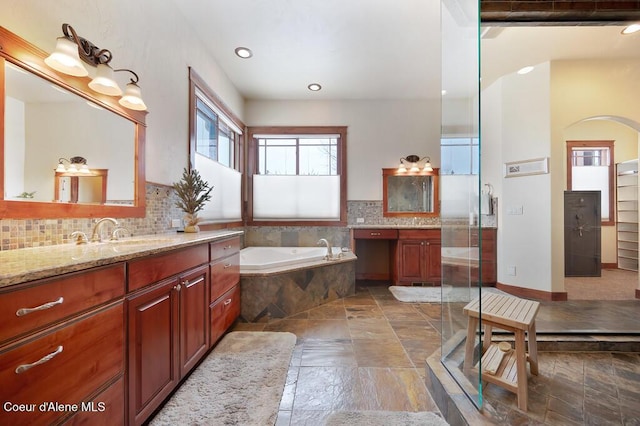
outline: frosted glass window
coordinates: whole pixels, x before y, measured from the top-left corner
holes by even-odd
[[[453,138],[441,138],[441,164],[440,175],[477,175],[479,170],[479,138],[459,137]]]
[[[226,167],[215,161],[203,155],[196,153],[195,158],[195,167],[199,172],[202,178],[214,187],[211,200],[205,204],[205,208],[199,213],[200,217],[207,221],[232,221],[241,220],[241,173],[233,169]]]
[[[340,176],[287,176],[253,175],[253,220],[340,220]]]
[[[609,167],[605,166],[592,166],[590,167],[573,167],[572,186],[572,190],[597,190],[601,191],[601,212],[603,221],[609,221]]]

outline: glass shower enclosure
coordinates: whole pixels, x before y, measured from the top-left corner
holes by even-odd
[[[481,175],[480,103],[479,76],[479,2],[464,0],[441,0],[442,67],[441,169],[440,184],[442,247],[441,361],[449,373],[478,408],[482,408],[482,385],[479,377],[480,347],[477,343],[481,324],[473,333],[475,340],[472,368],[463,369],[467,336],[467,318],[463,311],[464,306],[481,295],[481,263],[483,218],[480,202],[482,192]],[[451,163],[451,167],[445,167],[446,160]]]

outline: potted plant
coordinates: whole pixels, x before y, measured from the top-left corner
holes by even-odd
[[[172,185],[179,199],[175,203],[176,206],[186,213],[185,218],[185,223],[184,232],[199,232],[198,222],[201,221],[197,214],[211,198],[211,192],[214,188],[209,183],[203,180],[197,170],[193,169],[189,171],[185,167],[181,180]]]

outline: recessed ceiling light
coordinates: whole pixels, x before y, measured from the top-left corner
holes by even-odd
[[[634,33],[640,31],[640,23],[634,23],[624,28],[621,33],[625,35],[633,34]]]
[[[441,95],[444,96],[447,94],[447,90],[443,89],[441,91]]]
[[[239,57],[244,59],[251,58],[253,55],[252,51],[248,48],[244,47],[237,47],[235,50],[235,54]]]
[[[322,88],[323,87],[319,84],[317,83],[313,83],[308,85],[308,89],[312,91],[320,91]]]
[[[522,75],[527,74],[533,70],[535,68],[532,66],[526,66],[517,71],[518,74]]]

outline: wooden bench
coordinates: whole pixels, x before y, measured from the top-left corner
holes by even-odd
[[[527,385],[527,372],[526,363],[529,362],[531,374],[538,375],[537,349],[535,319],[540,306],[538,302],[511,296],[488,293],[470,302],[463,308],[463,312],[468,316],[468,325],[463,370],[468,373],[473,367],[473,359],[476,334],[479,330],[478,324],[484,325],[484,337],[482,341],[482,356],[480,364],[482,368],[481,377],[483,381],[496,384],[517,394],[519,409],[527,411],[528,390]],[[513,331],[515,339],[515,349],[503,355],[501,354],[497,344],[492,343],[492,328]],[[488,364],[497,369],[494,374],[487,372]],[[529,354],[526,350],[526,340],[528,340]]]

